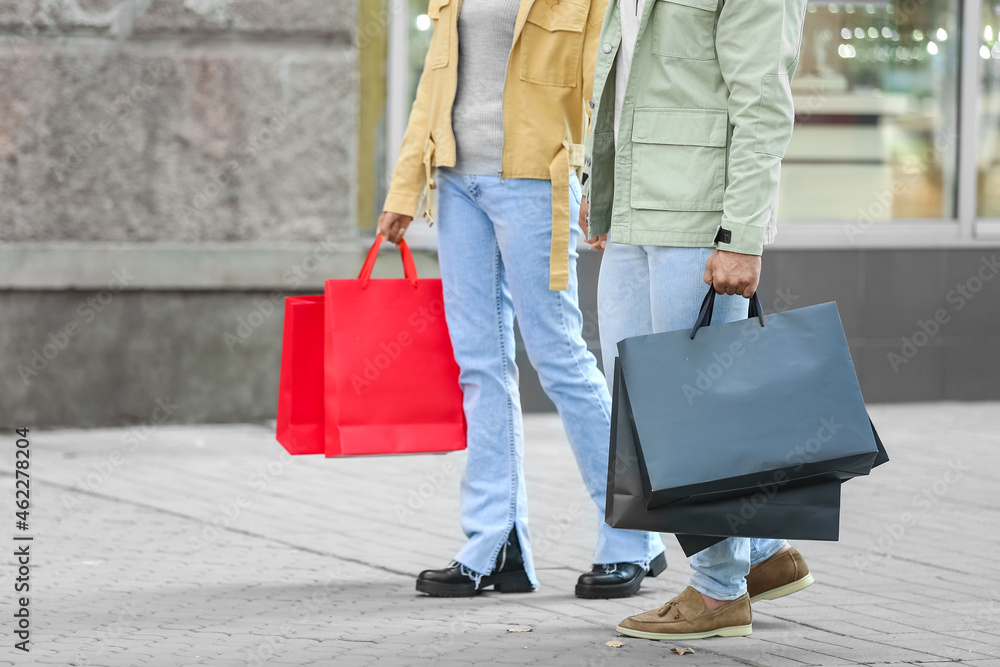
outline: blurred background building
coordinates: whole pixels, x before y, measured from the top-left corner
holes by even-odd
[[[322,291],[323,278],[355,276],[370,241],[432,31],[425,0],[0,0],[0,370],[0,424],[33,426],[265,420],[275,413],[284,296]],[[778,310],[836,299],[868,401],[1000,399],[1000,4],[989,0],[888,0],[869,3],[810,3],[795,81],[796,131],[784,162],[778,241],[764,255],[764,305]],[[580,259],[586,336],[598,354],[595,298],[599,254],[587,252]],[[434,230],[416,221],[408,237],[419,251],[422,274],[435,273]],[[522,389],[527,409],[550,409],[522,352]],[[398,274],[391,254],[378,263],[383,276]]]

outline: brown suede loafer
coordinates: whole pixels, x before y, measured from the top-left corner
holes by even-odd
[[[689,586],[683,592],[660,608],[626,618],[617,627],[617,631],[623,635],[654,640],[692,640],[716,636],[729,637],[750,635],[752,631],[752,615],[749,597],[744,595],[713,612],[706,612],[704,600],[699,592]]]
[[[764,561],[752,569],[746,578],[749,598],[751,603],[761,600],[773,600],[800,591],[814,583],[814,579],[800,553],[794,547],[789,550],[775,555]]]

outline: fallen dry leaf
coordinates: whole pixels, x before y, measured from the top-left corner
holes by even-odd
[[[694,650],[690,648],[671,648],[670,650],[678,655],[683,655],[689,653],[694,654]]]
[[[513,628],[509,628],[508,627],[507,632],[511,633],[528,632],[532,632],[532,628],[523,628],[515,627]]]
[[[614,648],[618,648],[623,646],[622,642],[618,640],[611,640],[605,643],[606,646]]]

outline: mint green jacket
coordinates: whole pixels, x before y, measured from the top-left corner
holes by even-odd
[[[614,145],[615,58],[621,41],[620,2],[628,9],[635,0],[610,2],[597,47],[592,120],[586,141],[584,192],[590,204],[590,236],[609,233],[613,242],[642,245],[709,247],[757,256],[774,238],[780,163],[792,133],[794,118],[790,81],[798,61],[806,0],[646,0],[623,104],[618,152]]]

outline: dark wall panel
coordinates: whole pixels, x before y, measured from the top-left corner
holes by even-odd
[[[88,292],[0,292],[0,369],[6,379],[0,397],[0,426],[99,426],[148,422],[162,399],[182,405],[169,416],[172,423],[258,421],[275,417],[283,312],[279,294],[270,309],[270,295],[262,292],[173,292],[139,291],[116,293],[93,315],[87,303],[99,294]],[[833,300],[838,303],[864,394],[869,402],[957,400],[1000,400],[1000,263],[1000,251],[977,249],[937,250],[768,251],[765,255],[761,292],[766,309],[780,310]],[[579,260],[585,337],[600,362],[596,293],[600,254],[586,251]],[[522,400],[526,411],[553,410],[519,344]],[[62,334],[75,322],[74,336],[67,338]]]
[[[866,401],[1000,400],[1000,250],[986,249],[857,250],[773,250],[764,253],[760,293],[766,310],[775,311],[832,301],[837,302]],[[596,319],[596,290],[600,256],[589,252],[580,257],[581,303],[588,323]],[[522,370],[522,398],[527,411],[552,410],[552,406],[541,389],[525,356],[518,355]],[[592,350],[600,356],[597,336],[592,327],[584,331]]]

